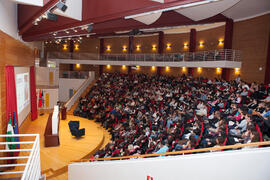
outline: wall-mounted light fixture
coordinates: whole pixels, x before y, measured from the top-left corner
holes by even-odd
[[[108,69],[112,68],[110,67],[112,66],[108,64],[106,67]]]
[[[79,44],[75,44],[74,46],[74,50],[77,50],[75,51],[79,50]]]
[[[204,41],[200,41],[199,43],[199,47],[202,48],[204,47]]]
[[[151,68],[152,71],[155,71],[156,69],[155,65],[154,67],[153,65]]]
[[[188,47],[188,43],[186,41],[184,44],[184,49],[187,49]]]
[[[167,43],[166,46],[166,50],[171,50],[171,43]]]
[[[127,46],[125,45],[123,45],[122,50],[124,52],[128,51],[127,50]]]
[[[141,45],[136,45],[136,51],[140,51],[141,47]]]
[[[202,68],[200,67],[198,67],[197,70],[198,73],[201,73],[202,72]]]
[[[136,70],[140,70],[140,66],[136,66]]]
[[[111,47],[112,46],[108,45],[107,44],[106,51],[110,52],[111,51]]]
[[[168,66],[166,66],[165,69],[166,72],[170,71],[170,67]]]
[[[126,65],[122,65],[122,69],[125,70],[126,69]]]
[[[182,71],[184,74],[187,70],[187,68],[186,67],[182,67]]]
[[[63,44],[63,50],[67,50],[68,48],[67,49],[68,45],[67,44]]]
[[[80,64],[76,64],[76,68],[79,69],[80,68]]]
[[[222,69],[218,67],[217,66],[216,71],[217,74],[221,74],[222,70]]]
[[[155,51],[157,50],[157,45],[155,44],[152,45],[152,50]]]
[[[236,75],[240,74],[240,68],[235,68],[235,73]]]
[[[224,40],[223,39],[219,39],[218,44],[218,46],[223,46],[224,44]]]

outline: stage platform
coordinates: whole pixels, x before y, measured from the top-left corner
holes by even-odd
[[[67,165],[72,161],[77,160],[88,157],[90,153],[94,151],[98,147],[106,145],[110,140],[110,135],[100,124],[90,120],[76,116],[68,115],[66,120],[60,120],[59,133],[60,145],[56,147],[44,147],[44,133],[49,113],[48,115],[47,113],[42,116],[39,116],[37,120],[30,122],[26,122],[28,126],[23,126],[23,129],[21,129],[20,133],[33,134],[40,133],[40,142],[41,168],[42,172],[47,174],[47,179],[67,179]],[[78,139],[72,136],[69,130],[68,123],[71,120],[76,120],[80,121],[80,128],[85,128],[85,136]],[[50,178],[53,174],[57,174],[60,173],[61,175]]]

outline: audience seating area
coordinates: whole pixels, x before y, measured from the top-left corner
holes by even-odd
[[[270,87],[266,85],[254,83],[250,84],[241,81],[239,77],[236,80],[228,82],[223,80],[211,80],[203,78],[194,78],[186,76],[179,77],[155,76],[150,76],[143,74],[136,74],[128,75],[116,73],[112,74],[104,73],[94,85],[85,97],[81,97],[78,106],[74,112],[75,115],[90,119],[94,119],[110,132],[112,136],[111,142],[103,149],[98,151],[93,158],[115,157],[139,154],[159,153],[172,151],[187,150],[244,143],[257,142],[270,139]]]

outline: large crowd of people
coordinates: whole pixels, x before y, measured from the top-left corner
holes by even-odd
[[[74,114],[85,118],[94,119],[110,132],[112,136],[111,142],[107,144],[105,148],[99,151],[95,154],[95,158],[124,156],[138,154],[159,153],[173,151],[186,150],[243,143],[257,142],[270,139],[270,86],[255,83],[249,84],[237,79],[229,82],[222,80],[212,80],[204,78],[194,78],[187,76],[176,77],[158,76],[150,76],[143,74],[136,74],[128,75],[117,73],[110,74],[104,73],[97,81],[85,97],[81,97],[77,108],[75,109]]]

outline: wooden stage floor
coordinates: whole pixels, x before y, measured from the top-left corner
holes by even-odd
[[[39,116],[37,120],[28,123],[26,128],[25,126],[19,133],[36,134],[40,134],[40,144],[41,166],[41,171],[45,171],[48,179],[67,179],[67,172],[59,176],[52,178],[48,178],[53,173],[46,172],[50,169],[55,171],[67,166],[71,161],[82,159],[84,157],[92,151],[100,144],[102,143],[103,137],[104,139],[103,146],[109,142],[111,137],[109,133],[99,124],[91,120],[71,115],[67,115],[67,120],[60,120],[59,133],[60,142],[60,146],[54,147],[44,147],[44,133],[48,117],[48,114],[44,114],[43,116]],[[85,136],[81,138],[77,139],[71,135],[69,130],[68,123],[71,120],[76,120],[80,121],[80,128],[85,128]]]

